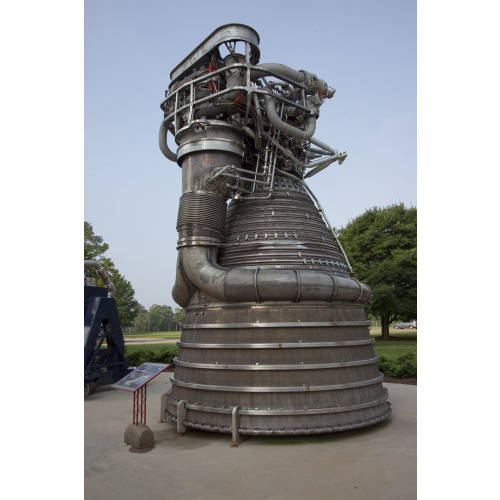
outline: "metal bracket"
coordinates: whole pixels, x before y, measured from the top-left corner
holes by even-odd
[[[169,395],[170,397],[170,392],[168,392],[161,395],[160,406],[160,417],[159,422],[163,422],[167,421],[166,410],[167,410],[168,400]]]
[[[173,82],[182,77],[190,70],[204,61],[210,62],[210,54],[215,50],[223,43],[233,41],[242,41],[250,44],[251,48],[251,58],[250,60],[252,64],[258,64],[260,57],[260,51],[258,47],[260,40],[258,33],[250,27],[242,24],[227,24],[218,28],[199,45],[180,63],[170,72],[170,77]]]
[[[240,415],[239,411],[241,406],[232,407],[231,420],[232,444],[237,445],[241,443],[241,437],[239,433],[240,421]]]
[[[182,400],[178,402],[177,409],[177,433],[182,434],[180,433],[185,433],[191,431],[191,428],[187,427],[184,425],[184,421],[186,417],[186,407],[185,407],[188,402],[187,400]]]

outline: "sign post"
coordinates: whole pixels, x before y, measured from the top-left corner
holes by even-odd
[[[154,446],[154,436],[152,431],[146,424],[146,410],[147,384],[161,373],[170,367],[170,364],[152,363],[145,363],[111,386],[111,388],[125,391],[133,393],[133,423],[128,426],[125,430],[124,437],[124,441],[128,444],[137,448],[146,448]]]

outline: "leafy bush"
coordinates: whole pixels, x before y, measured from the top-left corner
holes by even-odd
[[[126,353],[126,358],[130,366],[139,366],[146,362],[162,363],[169,364],[173,364],[173,360],[176,354],[176,353],[169,349],[165,349],[161,351],[156,353],[150,350],[140,350]]]
[[[398,378],[409,378],[417,376],[417,354],[415,348],[397,357],[392,357],[384,355],[380,355],[379,362],[379,370],[386,375]],[[128,351],[126,353],[126,358],[130,366],[139,366],[146,362],[164,363],[174,365],[173,360],[177,354],[177,347],[165,348],[159,351],[147,350],[147,349]]]
[[[408,378],[417,376],[417,361],[416,350],[412,350],[396,358],[391,358],[381,355],[379,361],[379,370],[386,375],[398,378]]]

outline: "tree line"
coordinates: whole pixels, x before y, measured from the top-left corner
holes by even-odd
[[[133,329],[134,333],[141,332],[180,331],[185,314],[185,310],[179,307],[173,309],[170,306],[153,304],[148,310],[141,305],[137,315],[134,320]]]

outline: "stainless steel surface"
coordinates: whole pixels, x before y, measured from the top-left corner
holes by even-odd
[[[169,147],[167,142],[168,130],[168,126],[166,122],[162,122],[160,126],[159,135],[159,145],[160,149],[166,158],[173,162],[177,162],[177,154],[172,151]]]
[[[248,26],[240,24],[231,24],[219,27],[201,43],[177,66],[172,71],[170,75],[171,80],[174,81],[181,77],[201,61],[210,56],[210,54],[217,50],[220,45],[225,42],[242,41],[249,43],[252,49],[252,61],[255,65],[259,59],[259,50],[258,46],[260,41],[258,33],[252,28]]]
[[[333,363],[300,364],[280,365],[273,364],[269,365],[260,365],[257,363],[254,365],[245,365],[239,364],[235,365],[215,363],[217,364],[197,363],[187,362],[176,359],[175,362],[176,366],[186,366],[190,368],[209,369],[238,370],[259,370],[263,371],[274,370],[316,369],[335,368],[350,366],[358,366],[368,364],[377,363],[379,358],[376,355],[374,358],[363,360],[349,361],[345,361]]]
[[[182,145],[178,148],[177,155],[177,160],[181,163],[183,156],[199,151],[222,151],[231,153],[243,157],[245,152],[244,142],[239,132],[224,124],[218,123],[209,127],[201,128],[200,126],[191,128],[182,134]]]
[[[235,344],[218,344],[210,343],[188,342],[177,342],[177,345],[185,348],[220,349],[277,349],[298,348],[302,349],[310,347],[316,348],[340,346],[346,346],[367,345],[375,343],[373,339],[366,339],[366,340],[332,342],[310,342],[288,343],[249,343],[245,344],[241,343]]]
[[[173,387],[177,386],[198,389],[202,389],[205,391],[249,392],[263,393],[267,392],[276,393],[292,393],[329,391],[361,387],[383,382],[383,373],[377,377],[369,380],[362,380],[348,383],[312,386],[303,384],[300,386],[238,386],[229,386],[202,384],[191,383],[178,380],[172,375],[171,380]],[[280,415],[280,410],[277,410],[275,414]]]
[[[97,273],[101,278],[104,284],[108,291],[108,296],[113,298],[116,292],[114,285],[109,277],[106,272],[105,269],[99,261],[93,260],[84,260],[84,266],[87,267],[96,269]]]
[[[326,326],[330,327],[353,326],[369,326],[371,321],[352,321],[330,322],[303,322],[299,321],[294,323],[290,322],[274,323],[262,323],[258,322],[250,323],[210,324],[194,323],[192,324],[184,323],[183,329],[187,329],[232,328],[291,328],[323,327]]]
[[[252,409],[239,410],[240,415],[258,415],[262,416],[267,415],[267,416],[274,415],[310,415],[341,412],[348,410],[350,407],[338,407],[334,408],[320,408],[285,410],[250,410]],[[218,413],[225,414],[232,413],[232,409],[226,408],[220,408],[204,407],[190,404],[186,404],[185,407],[189,409],[212,413]],[[355,405],[356,410],[378,405],[387,401],[387,391],[385,396],[379,400],[371,401]]]
[[[340,242],[318,201],[303,179],[318,173],[333,161],[343,162],[346,155],[314,138],[320,106],[336,92],[315,74],[274,63],[258,64],[258,34],[245,25],[226,25],[216,30],[171,72],[172,81],[161,105],[164,115],[160,138],[162,152],[182,168],[182,188],[177,225],[179,240],[174,300],[187,310],[165,414],[181,426],[232,434],[300,434],[333,432],[372,425],[387,418],[391,413],[363,306],[371,297],[371,289],[350,276],[351,269]],[[173,154],[162,135],[171,132],[179,149]],[[230,54],[222,57],[223,45]]]

